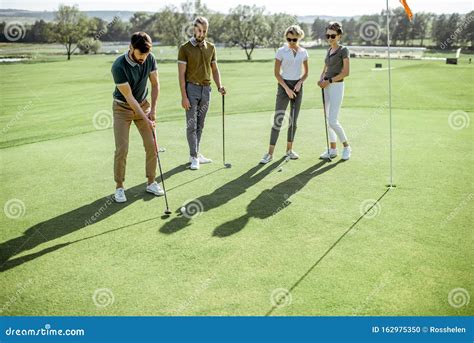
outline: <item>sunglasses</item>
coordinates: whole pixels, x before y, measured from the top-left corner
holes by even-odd
[[[299,40],[297,38],[291,39],[293,38],[287,38],[287,41],[290,42],[296,42]]]
[[[335,34],[326,34],[326,38],[329,39],[334,39],[338,36]]]

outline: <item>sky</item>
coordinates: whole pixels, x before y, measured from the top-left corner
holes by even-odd
[[[225,13],[231,8],[241,4],[264,6],[268,12],[283,12],[296,15],[315,15],[348,16],[376,13],[386,7],[386,0],[297,0],[293,1],[283,0],[202,0],[209,8]],[[181,2],[185,0],[166,0],[159,1],[141,0],[0,0],[0,8],[5,9],[9,8],[41,11],[45,10],[50,11],[57,9],[59,4],[73,5],[77,4],[81,10],[107,10],[148,11],[155,12],[165,5]],[[406,0],[414,12],[420,12],[451,13],[455,12],[466,13],[473,10],[473,0]],[[399,0],[389,0],[389,7],[395,7],[400,6]]]

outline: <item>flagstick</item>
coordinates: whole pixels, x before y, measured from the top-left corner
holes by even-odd
[[[389,6],[389,2],[390,1],[386,0],[386,5],[387,27],[387,41],[388,63],[388,67],[389,89],[389,121],[390,143],[390,183],[386,186],[390,188],[397,187],[393,183],[393,150],[392,127],[392,94],[391,71],[391,61],[390,46],[391,48],[390,39],[390,19]]]

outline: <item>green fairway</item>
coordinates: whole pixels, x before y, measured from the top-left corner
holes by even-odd
[[[304,86],[303,108],[298,124],[295,148],[302,158],[282,164],[286,131],[280,134],[274,162],[264,166],[257,164],[268,146],[277,84],[273,76],[273,50],[256,50],[254,63],[243,62],[244,52],[234,49],[217,50],[224,82],[229,90],[226,99],[226,154],[233,167],[225,170],[222,165],[222,143],[220,97],[214,87],[201,150],[215,162],[193,172],[186,169],[187,155],[184,114],[181,108],[174,49],[163,48],[161,57],[158,49],[161,92],[157,115],[159,143],[167,150],[161,154],[172,215],[163,218],[164,199],[145,194],[144,153],[141,138],[132,124],[126,183],[128,203],[112,203],[114,138],[110,127],[113,84],[110,69],[115,56],[73,56],[71,61],[42,57],[42,63],[1,64],[0,145],[1,205],[17,201],[19,213],[5,209],[0,220],[0,304],[3,315],[442,315],[474,315],[473,299],[465,306],[454,307],[449,293],[460,287],[474,296],[473,267],[473,125],[453,123],[453,115],[471,121],[474,111],[474,68],[465,55],[457,67],[438,61],[393,61],[394,190],[384,187],[389,181],[389,134],[387,71],[372,70],[376,62],[388,67],[385,60],[353,59],[340,118],[354,150],[351,161],[326,163],[317,159],[326,147],[320,89],[315,86],[323,65],[324,50],[310,50],[310,77]],[[201,212],[191,219],[176,212],[190,200]]]

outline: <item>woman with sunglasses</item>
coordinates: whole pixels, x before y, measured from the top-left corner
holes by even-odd
[[[307,50],[299,46],[300,40],[304,38],[304,31],[297,25],[292,25],[286,29],[284,36],[288,43],[277,51],[275,60],[274,71],[274,75],[278,82],[275,111],[268,152],[261,159],[260,163],[265,164],[272,161],[275,147],[288,104],[291,101],[289,124],[287,138],[286,157],[292,159],[298,159],[299,155],[293,150],[293,143],[297,126],[297,120],[302,101],[303,91],[303,83],[307,79],[309,70],[308,63],[308,55]]]
[[[330,46],[325,59],[325,64],[318,84],[324,91],[324,95],[326,107],[326,111],[330,144],[330,149],[320,155],[320,159],[325,159],[337,157],[337,145],[336,147],[337,137],[341,141],[344,147],[342,155],[342,160],[348,160],[351,155],[351,148],[348,143],[346,135],[343,128],[339,122],[338,118],[344,94],[344,79],[349,75],[350,65],[348,48],[338,44],[343,33],[342,24],[335,22],[328,24],[326,31],[326,37]]]

